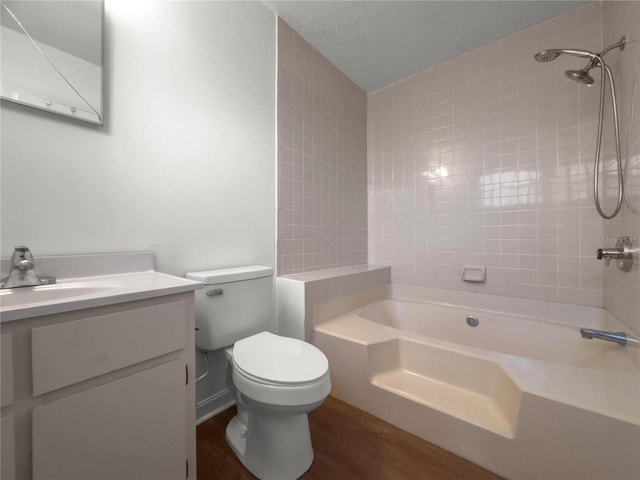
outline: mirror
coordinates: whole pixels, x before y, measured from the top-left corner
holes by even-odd
[[[103,52],[104,0],[12,0],[2,0],[0,7],[1,45],[1,66],[0,97],[4,100],[37,108],[95,124],[103,125]]]

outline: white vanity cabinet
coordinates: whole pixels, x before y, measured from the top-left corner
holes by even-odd
[[[1,323],[2,357],[2,448],[1,469],[2,480],[19,479],[112,480],[116,479],[173,480],[195,478],[195,425],[194,308],[193,291],[178,293]]]

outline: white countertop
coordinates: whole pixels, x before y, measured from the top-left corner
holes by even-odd
[[[200,282],[161,273],[153,270],[153,258],[150,251],[132,254],[84,255],[35,259],[38,274],[57,276],[57,284],[32,287],[24,287],[0,290],[0,322],[14,321],[32,317],[59,313],[191,291],[202,288]],[[70,269],[69,266],[75,263],[83,267]],[[81,275],[66,277],[59,275],[79,273]],[[125,262],[129,267],[119,268]],[[129,271],[142,267],[142,271]],[[46,270],[37,267],[46,265]]]

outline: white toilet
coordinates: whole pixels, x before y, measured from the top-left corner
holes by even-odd
[[[327,359],[321,351],[312,345],[297,339],[284,337],[268,332],[272,292],[272,268],[260,266],[243,267],[187,273],[186,277],[204,283],[205,288],[196,292],[196,347],[206,350],[216,350],[224,348],[229,362],[227,381],[235,397],[238,413],[229,423],[226,430],[227,442],[246,468],[258,478],[264,480],[286,480],[299,478],[311,466],[313,455],[307,413],[320,406],[329,393],[331,387]]]

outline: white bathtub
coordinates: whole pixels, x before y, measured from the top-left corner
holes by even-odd
[[[554,322],[552,318],[542,319],[531,318],[521,315],[501,313],[478,308],[456,306],[423,301],[413,301],[393,299],[385,299],[369,305],[359,310],[357,314],[364,319],[409,333],[484,350],[578,367],[622,371],[639,371],[637,347],[630,345],[626,348],[610,342],[583,339],[579,332],[581,326],[576,325],[581,319],[578,312],[564,312],[566,316],[572,313],[577,317],[568,322],[568,318],[558,319],[568,323]],[[597,328],[604,329],[625,330],[624,326],[616,323],[612,317],[598,323]],[[472,327],[467,324],[466,320],[472,314],[480,320],[478,326]]]
[[[624,347],[608,342],[582,339],[579,332],[580,327],[617,331],[629,330],[602,309],[444,290],[395,287],[328,303],[316,310],[315,344],[329,357],[333,387],[333,395],[508,478],[604,480],[640,479],[640,349],[632,345]],[[479,325],[473,328],[465,321],[470,314],[479,317]]]

